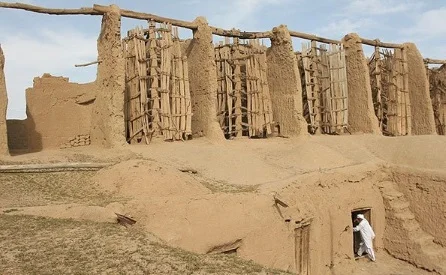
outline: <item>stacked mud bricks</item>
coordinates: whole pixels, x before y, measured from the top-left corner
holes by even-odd
[[[69,140],[68,142],[60,146],[61,149],[76,147],[85,146],[87,146],[91,144],[90,135],[76,135],[76,136],[70,139]]]

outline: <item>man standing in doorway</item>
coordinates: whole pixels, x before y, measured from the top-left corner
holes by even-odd
[[[360,232],[362,241],[360,244],[357,254],[360,256],[365,252],[367,253],[369,258],[373,261],[375,261],[375,256],[373,248],[373,239],[375,238],[375,234],[369,223],[362,214],[358,214],[356,220],[359,224],[353,228],[353,232]]]

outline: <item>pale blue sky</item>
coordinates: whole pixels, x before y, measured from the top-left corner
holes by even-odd
[[[163,16],[191,21],[198,16],[205,16],[212,25],[225,28],[235,27],[247,31],[264,31],[281,24],[286,24],[292,30],[306,32],[340,40],[348,32],[358,32],[360,36],[372,39],[378,38],[387,42],[415,42],[424,56],[432,58],[446,58],[446,0],[329,0],[321,1],[299,0],[231,0],[223,1],[211,0],[105,1],[33,0],[24,2],[45,7],[68,8],[91,7],[94,3],[106,5],[114,3],[122,8],[151,13]],[[25,118],[25,89],[32,86],[33,78],[47,72],[57,76],[65,76],[76,82],[89,82],[96,78],[96,67],[75,68],[74,64],[89,62],[96,59],[96,41],[100,28],[101,16],[53,16],[8,9],[0,9],[0,41],[6,57],[6,77],[9,101],[8,118]],[[123,19],[123,32],[138,25],[144,25],[145,21]],[[297,38],[293,43],[296,50],[300,50],[300,42]],[[192,32],[184,31],[181,38],[188,38]]]

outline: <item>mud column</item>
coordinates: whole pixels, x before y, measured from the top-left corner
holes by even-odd
[[[357,34],[352,33],[345,36],[342,41],[346,52],[346,64],[348,88],[348,110],[349,114],[348,119],[350,132],[355,133],[369,133],[378,134],[380,133],[378,120],[374,112],[370,79],[369,71],[367,61],[363,52],[362,44],[360,38]]]
[[[92,144],[100,146],[109,147],[117,146],[125,144],[124,107],[125,73],[125,64],[122,53],[121,42],[121,19],[119,7],[112,5],[107,10],[102,19],[101,31],[97,43],[99,64],[96,82],[97,86],[97,93],[95,102],[93,107],[91,133]]]
[[[217,120],[217,78],[216,67],[214,57],[214,49],[212,37],[212,31],[204,17],[199,17],[194,21],[199,27],[193,32],[193,38],[187,48],[187,52],[192,109],[193,114],[192,119],[192,131],[194,136],[205,136],[213,140],[224,141],[224,136]]]
[[[307,133],[307,123],[303,117],[302,96],[302,92],[301,81],[297,61],[293,49],[291,37],[287,28],[284,24],[272,30],[271,46],[267,51],[267,77],[271,96],[273,115],[275,122],[280,126],[280,134],[284,136],[299,136]]]
[[[7,97],[6,84],[4,72],[5,59],[0,44],[0,155],[9,155],[7,136],[7,129],[6,118],[8,99]]]
[[[430,96],[429,83],[425,66],[423,59],[415,44],[411,43],[405,43],[402,50],[406,52],[409,74],[409,92],[411,107],[412,135],[435,135],[436,133],[435,123],[432,104]]]

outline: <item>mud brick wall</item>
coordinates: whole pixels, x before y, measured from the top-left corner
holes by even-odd
[[[94,107],[96,87],[95,83],[81,84],[73,83],[69,82],[68,78],[60,77],[54,77],[46,73],[41,77],[35,78],[33,87],[26,90],[27,112],[27,122],[29,146],[30,151],[39,151],[43,149],[57,149],[75,136],[81,133],[90,133],[90,129],[92,113],[92,105]]]

